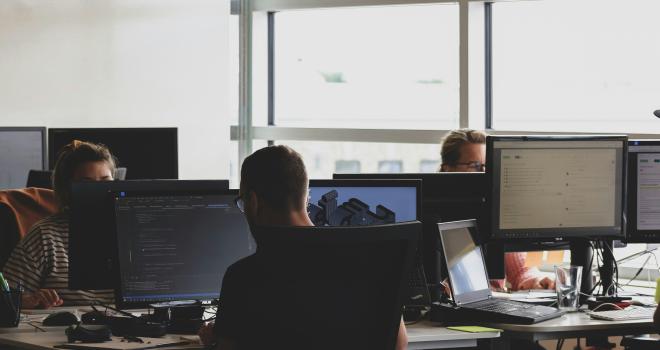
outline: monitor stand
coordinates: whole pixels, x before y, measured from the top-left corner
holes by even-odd
[[[581,286],[580,304],[584,304],[594,288],[592,268],[593,252],[591,241],[586,239],[575,239],[570,242],[571,260],[571,265],[579,266],[583,267]],[[602,296],[611,296],[616,294],[616,286],[614,286],[614,258],[612,254],[613,250],[613,240],[608,240],[601,243],[595,243],[603,246],[603,266],[600,267],[600,277],[603,288]]]

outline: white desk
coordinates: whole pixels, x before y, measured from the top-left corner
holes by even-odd
[[[479,339],[488,339],[499,338],[500,332],[485,333],[468,333],[449,330],[443,327],[436,327],[427,322],[419,323],[408,327],[409,349],[438,349],[455,348],[476,347]],[[55,345],[59,345],[66,342],[66,337],[64,333],[65,327],[43,327],[47,332],[40,331],[26,324],[22,324],[15,328],[0,328],[0,349],[3,345],[19,349],[32,350],[53,350]],[[182,349],[200,348],[187,346],[188,347],[176,347]]]
[[[513,339],[524,339],[534,341],[540,340],[578,338],[601,336],[614,336],[648,334],[657,332],[652,319],[621,321],[613,321],[597,320],[591,319],[586,313],[568,313],[559,318],[554,319],[531,325],[499,324],[497,323],[489,324],[490,327],[504,329],[500,343],[504,344],[501,348],[507,348],[506,341]]]

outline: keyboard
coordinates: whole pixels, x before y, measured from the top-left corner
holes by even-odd
[[[641,307],[635,306],[630,306],[622,310],[600,311],[593,312],[589,312],[590,318],[612,321],[624,321],[629,320],[648,319],[652,319],[654,314],[655,310],[654,308]]]
[[[472,317],[477,319],[486,317],[494,322],[510,323],[527,324],[531,324],[558,317],[564,313],[556,308],[500,299],[489,299],[460,306],[465,310],[471,310]]]

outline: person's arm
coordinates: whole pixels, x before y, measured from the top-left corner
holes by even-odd
[[[396,350],[406,350],[407,348],[408,343],[407,332],[406,327],[403,321],[403,319],[401,319],[401,321],[398,332],[396,346]]]
[[[530,268],[525,266],[526,254],[518,252],[516,253],[505,253],[505,262],[506,276],[507,280],[511,285],[512,290],[537,289],[550,289],[554,288],[554,282],[551,278],[542,276],[536,268]]]
[[[63,302],[55,290],[41,288],[45,275],[44,268],[48,265],[40,228],[38,226],[33,228],[19,244],[14,249],[3,269],[3,274],[16,289],[19,285],[25,290],[22,297],[22,307],[26,309],[41,307],[48,308],[62,305]]]

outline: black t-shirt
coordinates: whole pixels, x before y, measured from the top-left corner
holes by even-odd
[[[382,265],[383,259],[377,259],[371,264],[372,256],[361,254],[362,249],[342,248],[339,260],[336,252],[325,253],[321,250],[259,250],[253,255],[243,259],[229,267],[224,276],[214,331],[217,338],[224,338],[237,344],[239,349],[361,349],[383,349],[395,343],[382,335],[391,314],[391,308],[384,307],[392,299],[396,286],[389,286],[384,282],[392,279],[386,275],[394,270],[386,266],[371,266],[377,263]],[[362,264],[354,265],[355,259],[363,259]]]

